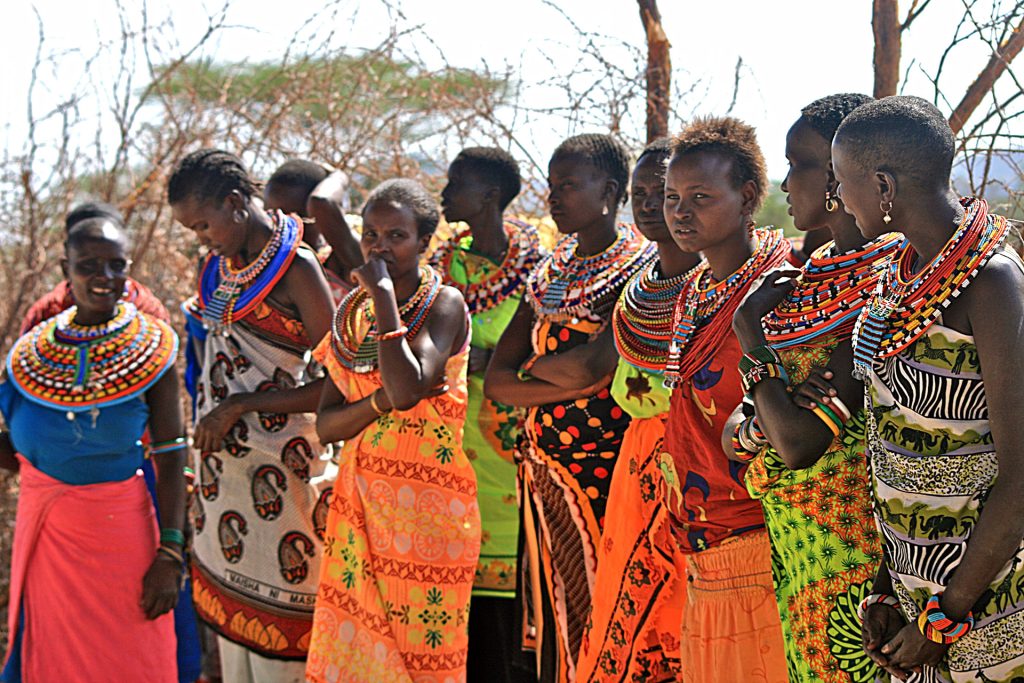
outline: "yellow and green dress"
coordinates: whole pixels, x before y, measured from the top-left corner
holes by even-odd
[[[474,584],[474,596],[515,598],[519,511],[515,491],[517,466],[514,461],[514,449],[522,429],[524,411],[486,399],[483,391],[484,371],[468,374],[468,398],[463,447],[476,472],[482,531],[481,549]],[[523,294],[526,278],[542,256],[537,231],[529,224],[507,219],[504,224],[509,246],[504,259],[499,263],[473,250],[473,238],[468,230],[460,231],[437,248],[430,262],[441,275],[445,283],[462,291],[471,316],[472,348],[492,351],[515,313]]]
[[[819,459],[810,467],[792,471],[769,443],[748,466],[745,482],[751,497],[761,501],[773,550],[773,571],[791,681],[867,682],[875,680],[880,672],[863,650],[857,607],[871,591],[882,557],[882,543],[873,519],[866,452],[863,408],[851,405],[852,416]],[[887,235],[855,249],[838,253],[831,241],[812,254],[791,293],[763,319],[766,339],[782,359],[792,388],[803,382],[814,368],[827,366],[838,344],[850,338],[856,320],[899,242],[897,236]]]

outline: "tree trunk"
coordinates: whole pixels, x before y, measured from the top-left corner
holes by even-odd
[[[668,119],[670,110],[671,74],[670,44],[663,28],[656,0],[637,0],[643,25],[646,33],[648,52],[646,75],[647,96],[646,107],[647,142],[668,135]]]
[[[899,19],[898,0],[873,0],[872,26],[874,38],[874,97],[879,98],[897,94],[897,88],[900,76],[899,69],[901,54],[901,40],[902,26]]]
[[[950,116],[949,123],[955,133],[959,133],[983,99],[992,89],[996,81],[1003,73],[1024,46],[1024,20],[1022,20],[1009,37],[993,54],[988,63],[967,90],[963,98]]]

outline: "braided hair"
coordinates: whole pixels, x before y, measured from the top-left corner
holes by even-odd
[[[387,180],[381,183],[371,192],[363,206],[362,211],[363,217],[371,205],[378,203],[387,203],[394,204],[408,208],[413,214],[417,228],[417,236],[421,237],[433,234],[437,227],[440,217],[436,202],[429,192],[419,183],[411,179],[398,178]]]
[[[459,164],[463,165],[490,183],[496,184],[500,192],[499,201],[502,211],[518,195],[521,189],[520,169],[518,163],[507,151],[494,147],[472,147],[461,150],[450,165]]]
[[[581,134],[566,139],[554,151],[551,161],[569,157],[579,158],[603,172],[618,183],[616,205],[624,204],[626,199],[631,162],[629,153],[625,146],[613,137],[603,134]]]
[[[658,138],[648,143],[641,152],[637,159],[637,165],[645,156],[652,155],[667,157],[671,155],[673,150],[673,142],[671,138],[666,136]]]
[[[845,117],[861,105],[875,100],[872,96],[854,93],[840,93],[827,96],[814,101],[801,110],[801,117],[814,131],[818,133],[827,141],[831,142],[839,126]]]
[[[673,158],[700,153],[708,153],[720,155],[732,161],[731,180],[735,189],[739,189],[749,180],[755,185],[754,212],[761,207],[768,190],[768,179],[765,159],[758,143],[754,127],[734,117],[701,117],[692,121],[673,141]]]
[[[173,205],[192,197],[202,202],[211,200],[219,201],[235,190],[248,199],[258,193],[256,185],[250,177],[242,161],[233,154],[218,149],[202,149],[188,155],[179,161],[170,178],[168,185],[168,202]]]

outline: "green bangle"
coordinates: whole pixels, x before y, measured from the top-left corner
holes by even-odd
[[[185,544],[185,538],[183,533],[180,529],[172,528],[162,528],[160,532],[160,543],[172,543],[183,547]]]
[[[822,409],[822,411],[826,413],[840,429],[841,432],[845,424],[843,420],[827,405],[820,402],[816,402],[818,407]]]

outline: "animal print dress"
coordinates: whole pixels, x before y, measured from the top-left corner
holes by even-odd
[[[945,589],[968,548],[972,532],[998,473],[998,463],[990,427],[981,370],[973,338],[943,326],[940,317],[917,342],[901,353],[876,363],[868,384],[867,406],[868,440],[876,516],[882,532],[895,591],[907,616],[915,619],[930,596]],[[951,647],[941,669],[926,668],[914,681],[1009,681],[1024,678],[1024,540],[979,601],[974,629]]]

